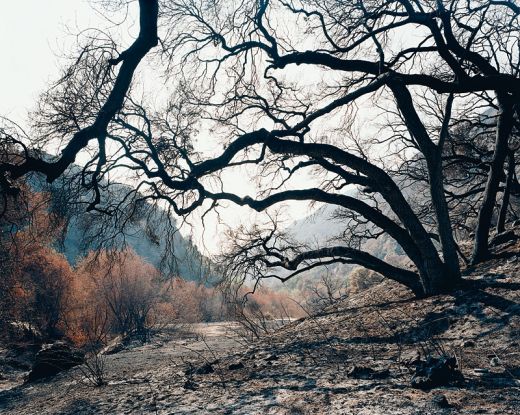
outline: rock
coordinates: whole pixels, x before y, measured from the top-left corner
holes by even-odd
[[[462,342],[461,346],[465,348],[470,348],[475,347],[476,343],[472,340],[466,340]]]
[[[28,375],[27,382],[32,382],[41,379],[53,376],[62,371],[67,370],[84,362],[84,353],[64,342],[57,342],[49,345],[44,345],[36,355],[34,363],[31,370]]]
[[[349,377],[357,379],[381,379],[389,377],[389,369],[379,370],[375,370],[369,367],[358,366],[354,366],[346,373]]]
[[[185,374],[189,376],[190,375],[196,374],[201,375],[209,374],[214,372],[214,368],[209,362],[199,367],[195,368],[190,365],[190,366],[185,372]]]
[[[432,398],[432,402],[436,405],[441,408],[449,408],[453,406],[448,402],[448,401],[445,395],[441,394],[435,394]]]
[[[496,367],[501,365],[501,360],[497,357],[496,356],[494,357],[490,360],[490,365],[494,367]]]
[[[437,358],[429,356],[425,361],[419,362],[416,367],[416,371],[411,380],[411,386],[418,389],[427,390],[435,387],[446,386],[456,383],[463,382],[464,378],[461,372],[457,368],[457,362],[455,357],[445,356],[441,356]]]
[[[228,366],[228,369],[231,370],[236,370],[244,368],[244,364],[241,362],[237,362],[239,363],[233,363]]]
[[[197,386],[196,385],[193,381],[188,379],[184,384],[183,387],[185,389],[195,391]]]
[[[489,244],[490,246],[494,246],[506,243],[507,242],[518,239],[516,234],[515,234],[514,230],[509,230],[504,232],[503,232],[494,236],[491,240]]]

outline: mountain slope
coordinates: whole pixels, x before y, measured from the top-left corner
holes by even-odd
[[[77,174],[78,166],[73,166],[67,175],[50,184],[46,183],[42,177],[35,175],[30,177],[29,184],[36,191],[50,194],[50,210],[65,220],[67,225],[57,249],[65,255],[71,264],[75,264],[91,250],[114,248],[119,249],[127,247],[133,250],[140,256],[169,275],[179,276],[184,279],[197,281],[215,279],[209,274],[210,260],[200,253],[192,241],[182,235],[178,230],[176,219],[161,207],[143,203],[131,214],[123,213],[111,216],[98,212],[87,212],[86,195],[81,192]],[[118,183],[110,184],[109,191],[105,196],[111,202],[120,198],[132,191],[130,186]]]

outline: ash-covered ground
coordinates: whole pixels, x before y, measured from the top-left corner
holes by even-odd
[[[0,397],[0,412],[8,414],[207,414],[500,414],[516,414],[520,412],[520,263],[519,246],[511,244],[500,250],[500,258],[466,271],[467,284],[455,293],[416,300],[404,289],[387,281],[348,298],[320,315],[292,322],[264,339],[249,343],[237,333],[238,326],[232,323],[204,324],[191,327],[191,334],[170,328],[156,334],[148,344],[131,346],[117,353],[106,356],[106,386],[94,387],[84,382],[81,368],[75,368],[50,380],[22,385],[23,369],[7,371],[4,360]],[[464,379],[444,385],[418,388],[411,385],[419,363],[438,356],[453,356]]]

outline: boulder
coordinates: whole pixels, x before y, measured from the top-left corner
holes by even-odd
[[[67,370],[84,362],[84,354],[79,350],[64,342],[57,342],[52,344],[43,345],[36,355],[32,368],[27,377],[27,382],[32,382],[41,379],[53,376],[62,371]]]
[[[417,361],[415,373],[411,380],[411,386],[418,389],[427,390],[437,387],[446,386],[463,382],[464,378],[457,366],[457,362],[455,357],[445,356],[435,357],[430,356],[425,361]]]

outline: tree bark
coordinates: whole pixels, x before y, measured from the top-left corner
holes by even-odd
[[[515,161],[514,152],[510,150],[508,157],[508,169],[507,173],[506,184],[503,195],[501,205],[497,222],[496,231],[497,234],[504,232],[507,213],[513,181],[515,170]]]
[[[445,197],[443,181],[442,167],[439,154],[438,158],[429,163],[428,168],[430,191],[436,216],[437,224],[443,255],[445,265],[448,275],[443,283],[447,285],[446,288],[454,286],[460,281],[461,277],[459,261],[457,251],[457,246],[453,236],[453,231],[447,202]]]
[[[394,266],[367,253],[356,249],[342,246],[331,247],[314,250],[301,253],[292,259],[273,263],[268,266],[273,267],[282,267],[288,270],[297,270],[301,263],[307,260],[321,259],[329,257],[334,257],[345,258],[347,264],[357,264],[374,271],[409,288],[416,296],[421,297],[425,295],[423,287],[417,274],[411,271],[398,267]],[[283,279],[285,281],[293,276],[290,276]]]
[[[474,264],[480,263],[489,257],[489,248],[488,241],[496,198],[503,172],[504,163],[508,152],[508,143],[513,125],[513,103],[511,98],[504,94],[498,94],[499,111],[496,130],[496,135],[494,153],[482,202],[479,211],[475,233],[475,237],[471,263]]]
[[[330,158],[340,164],[346,165],[363,173],[375,183],[375,188],[385,200],[404,226],[412,239],[420,255],[419,259],[411,258],[419,271],[425,294],[429,295],[448,290],[454,285],[447,274],[445,267],[428,233],[413,210],[397,185],[385,171],[367,161],[337,148],[325,144],[309,143],[301,143],[292,141],[273,138],[267,141],[268,146],[273,152],[299,154],[310,156],[317,156]]]
[[[443,125],[439,146],[435,145],[415,110],[411,94],[405,85],[398,81],[389,83],[390,88],[393,93],[400,111],[410,133],[414,138],[427,163],[428,179],[432,201],[436,217],[438,231],[443,254],[444,262],[441,273],[435,273],[435,277],[431,282],[433,292],[445,291],[455,286],[460,280],[461,276],[456,244],[454,239],[449,211],[445,196],[444,189],[441,155],[444,130],[448,127]]]

